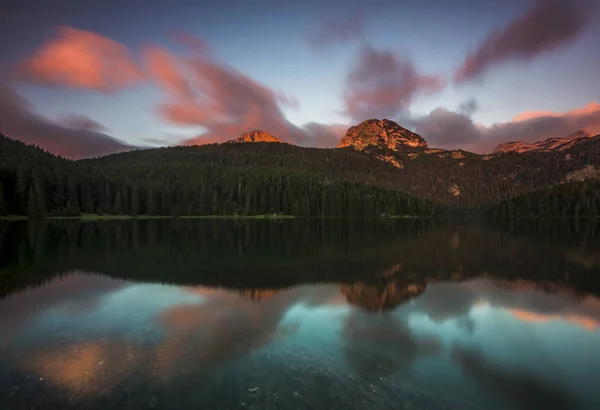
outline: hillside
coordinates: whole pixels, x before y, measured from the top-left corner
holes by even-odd
[[[78,161],[69,161],[4,137],[0,141],[0,211],[5,214],[52,215],[76,215],[82,212],[119,214],[180,215],[230,215],[283,214],[301,216],[350,216],[417,215],[495,210],[495,215],[509,215],[508,200],[527,203],[527,214],[537,215],[543,207],[534,212],[530,201],[549,197],[534,192],[546,192],[560,185],[561,200],[569,204],[542,212],[550,215],[579,214],[594,214],[596,208],[590,205],[593,189],[582,190],[572,184],[587,182],[588,186],[600,177],[600,138],[580,132],[564,138],[554,138],[532,144],[510,143],[500,145],[492,155],[481,155],[459,150],[453,151],[431,148],[424,138],[388,120],[373,119],[351,127],[335,149],[308,148],[282,143],[279,138],[260,131],[248,133],[226,143],[197,146],[181,146],[138,150]]]
[[[224,165],[250,169],[260,168],[280,171],[309,173],[323,180],[337,180],[373,186],[383,189],[405,192],[416,198],[424,198],[448,207],[458,208],[491,206],[503,200],[555,185],[584,170],[600,166],[600,136],[581,138],[556,150],[534,150],[526,152],[499,152],[489,155],[481,155],[459,150],[453,151],[429,148],[424,139],[390,121],[368,120],[348,130],[336,149],[305,148],[288,144],[216,144],[186,147],[173,147],[116,154],[82,162],[101,172],[116,175],[129,172],[124,165],[140,169],[151,166],[180,167],[196,167]]]
[[[286,144],[255,143],[212,145],[213,151],[197,147],[180,147],[135,151],[92,160],[74,162],[51,155],[38,148],[2,137],[0,141],[0,214],[27,215],[31,217],[56,216],[77,216],[82,212],[103,214],[156,215],[252,215],[279,214],[301,216],[343,216],[418,215],[429,216],[436,212],[431,201],[413,198],[398,190],[387,189],[352,178],[342,178],[343,173],[324,177],[307,168],[287,169],[276,164],[286,156],[271,152],[270,146],[297,151],[304,149]],[[273,165],[242,163],[231,160],[219,152],[245,156],[251,161],[257,149],[278,162]],[[389,166],[364,157],[366,164],[378,164],[384,171]],[[350,152],[344,158],[358,156]],[[313,163],[316,158],[310,158],[307,165]]]

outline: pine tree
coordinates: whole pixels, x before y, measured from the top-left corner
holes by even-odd
[[[8,214],[8,208],[7,204],[5,200],[4,193],[2,186],[2,184],[0,181],[0,216]]]
[[[112,207],[114,215],[119,215],[123,213],[123,210],[121,198],[121,192],[119,191],[116,192],[113,208]]]
[[[139,202],[138,191],[135,186],[132,189],[132,191],[130,201],[129,214],[132,216],[137,216],[139,211]]]
[[[33,186],[30,186],[27,198],[27,209],[28,209],[27,213],[30,218],[34,218],[37,216],[36,213],[37,209],[36,200],[36,196],[35,191]]]

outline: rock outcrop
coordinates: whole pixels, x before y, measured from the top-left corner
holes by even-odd
[[[240,137],[227,141],[229,143],[246,143],[259,142],[278,143],[282,143],[283,141],[276,137],[272,135],[262,131],[253,131],[246,133],[242,134]]]
[[[393,121],[385,119],[381,120],[375,119],[370,119],[348,129],[345,135],[338,144],[338,148],[348,147],[352,147],[358,150],[362,150],[372,146],[382,148],[387,148],[392,150],[409,149],[428,148],[428,144],[421,136],[402,127]]]

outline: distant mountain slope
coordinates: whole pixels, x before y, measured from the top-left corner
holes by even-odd
[[[501,144],[494,150],[494,154],[498,154],[514,152],[514,153],[535,152],[563,151],[580,143],[592,137],[592,135],[585,131],[581,130],[566,137],[561,137],[551,138],[541,141],[533,143],[515,142],[509,142]]]
[[[600,216],[600,179],[595,177],[573,182],[566,182],[550,187],[534,191],[502,201],[491,208],[491,215],[502,217],[527,217],[531,216],[542,217]]]

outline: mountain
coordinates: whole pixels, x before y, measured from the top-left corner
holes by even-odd
[[[338,148],[351,147],[359,151],[369,147],[387,148],[393,150],[417,148],[428,148],[428,143],[421,136],[406,129],[394,122],[386,119],[381,120],[377,119],[369,119],[359,124],[348,129],[348,130],[337,146]]]
[[[518,141],[514,142],[509,142],[501,144],[494,150],[494,154],[513,153],[538,152],[563,151],[571,147],[592,137],[592,135],[585,131],[581,130],[566,137],[556,137],[533,143],[526,143]]]
[[[262,131],[254,131],[245,133],[238,137],[234,139],[227,141],[227,143],[250,143],[257,142],[278,143],[282,143],[283,141],[276,137],[272,135]]]
[[[261,132],[245,134],[231,143],[169,147],[132,151],[79,161],[69,161],[4,137],[0,141],[0,212],[9,214],[54,215],[89,213],[172,215],[248,215],[281,214],[301,216],[344,216],[423,215],[494,211],[497,215],[513,215],[517,200],[524,214],[562,215],[567,214],[594,214],[598,205],[592,190],[568,188],[577,181],[593,186],[600,175],[600,137],[579,133],[568,137],[550,139],[534,144],[538,148],[520,152],[505,148],[487,156],[460,150],[431,149],[424,139],[390,120],[372,119],[350,128],[339,144],[340,148],[309,148],[283,143],[232,143],[236,141],[261,142],[277,138]],[[555,198],[561,203],[570,202],[562,207],[536,208],[531,200]],[[575,197],[557,197],[563,192]]]

